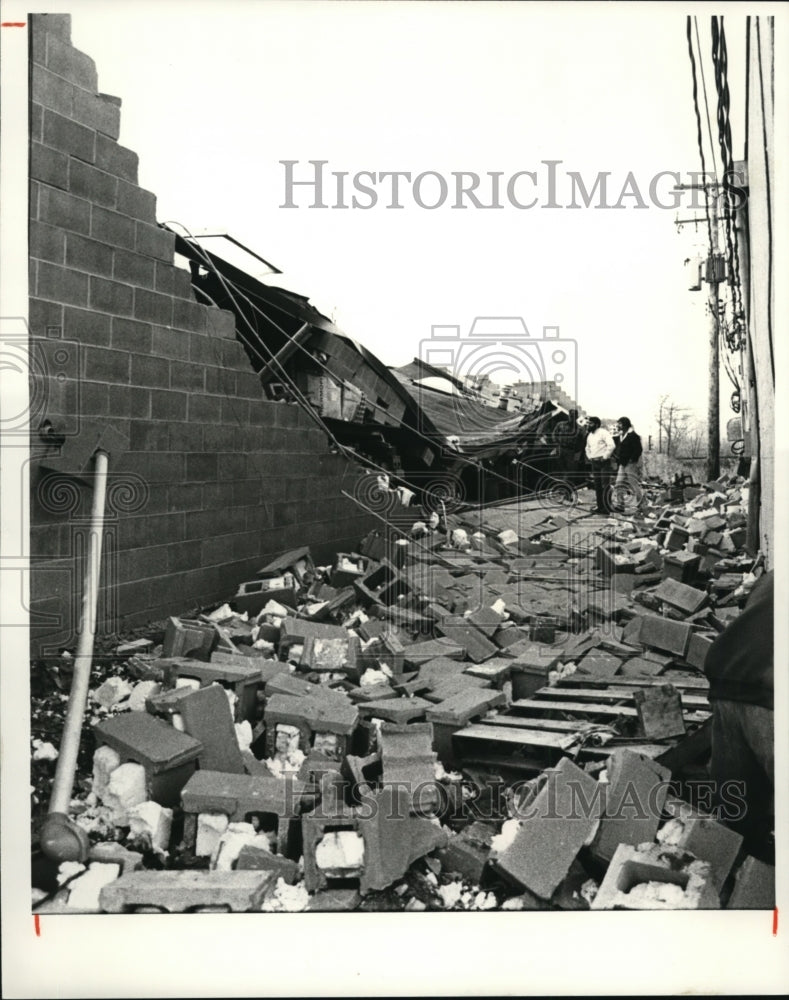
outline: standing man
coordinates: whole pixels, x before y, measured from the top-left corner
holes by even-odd
[[[596,506],[592,513],[610,514],[609,496],[610,478],[610,460],[614,450],[614,441],[609,432],[603,428],[599,417],[593,416],[588,419],[589,432],[586,441],[585,452],[591,466],[596,499]]]
[[[635,499],[635,509],[640,512],[643,505],[643,493],[640,482],[639,463],[643,450],[641,439],[635,431],[629,418],[621,417],[617,423],[616,457],[618,468],[614,489],[616,500],[613,510],[618,513],[624,513],[625,499],[630,493]]]
[[[710,767],[716,816],[743,836],[745,850],[767,863],[774,864],[774,845],[771,840],[774,821],[774,692],[773,682],[774,572],[763,573],[755,583],[740,615],[717,637],[708,650],[703,669],[710,682],[708,697],[712,708],[712,743]]]

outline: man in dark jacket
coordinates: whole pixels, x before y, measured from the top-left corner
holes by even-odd
[[[709,698],[713,712],[710,774],[718,817],[744,836],[746,850],[765,861],[772,862],[769,842],[774,819],[773,638],[773,574],[770,570],[755,582],[742,613],[714,640],[705,660],[704,671],[710,681]]]
[[[639,463],[643,450],[640,437],[635,431],[628,417],[621,417],[617,423],[617,434],[614,439],[616,443],[615,457],[618,467],[614,490],[615,504],[613,508],[616,512],[624,512],[625,504],[629,507],[635,506],[636,511],[640,511],[643,504],[643,492],[641,488]]]

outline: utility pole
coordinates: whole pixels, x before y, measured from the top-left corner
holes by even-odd
[[[718,287],[724,276],[724,258],[719,254],[718,237],[718,196],[720,187],[715,181],[705,184],[677,185],[674,190],[701,189],[707,202],[711,234],[711,246],[705,269],[705,278],[709,286],[708,306],[710,313],[709,344],[709,362],[706,477],[708,481],[716,479],[720,476],[720,418],[719,395],[719,330]],[[676,218],[675,222],[679,227],[686,223],[700,224],[698,218],[681,220]],[[712,198],[707,195],[711,190]]]

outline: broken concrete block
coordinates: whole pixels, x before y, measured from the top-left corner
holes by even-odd
[[[161,692],[161,686],[158,682],[151,680],[145,680],[137,683],[132,690],[128,700],[128,709],[132,711],[145,711],[147,706],[147,700]]]
[[[415,860],[447,845],[448,833],[430,820],[409,815],[409,799],[406,790],[390,787],[364,797],[361,809],[363,817],[358,824],[364,840],[364,869],[360,882],[360,889],[363,895],[372,890],[383,890],[403,875]]]
[[[681,847],[693,854],[696,858],[711,865],[713,883],[717,892],[720,892],[731,870],[742,844],[742,836],[710,817],[698,813],[688,804],[676,799],[668,799],[663,809],[672,817],[657,833],[658,842],[669,846]]]
[[[202,748],[198,757],[200,769],[244,774],[244,763],[236,738],[233,717],[225,691],[221,686],[215,684],[191,692],[180,700],[180,711],[186,732],[200,741]]]
[[[196,836],[194,847],[194,852],[197,857],[211,857],[217,852],[220,839],[227,829],[230,821],[226,813],[202,812],[197,815]]]
[[[762,862],[749,855],[737,871],[734,888],[726,906],[727,909],[775,909],[775,868]]]
[[[167,853],[172,828],[173,810],[149,800],[133,807],[128,812],[130,836],[147,844],[154,852],[162,854]]]
[[[147,799],[147,785],[145,769],[140,764],[132,763],[125,763],[114,769],[109,776],[109,780],[101,798],[102,803],[112,811],[112,822],[117,826],[129,826],[129,811]]]
[[[104,745],[99,747],[94,753],[93,760],[93,792],[101,802],[107,789],[111,773],[121,765],[121,757],[112,747]]]
[[[599,827],[591,846],[592,853],[600,859],[610,860],[619,844],[633,845],[654,840],[671,780],[671,772],[648,758],[628,749],[616,748],[607,761],[607,783],[601,782],[603,809]]]
[[[86,871],[68,884],[68,891],[67,904],[68,908],[74,908],[84,913],[91,912],[100,913],[100,895],[103,888],[111,884],[120,877],[121,867],[118,863],[96,862],[91,862]]]
[[[241,847],[234,870],[253,870],[270,872],[277,878],[283,879],[286,884],[293,885],[299,878],[299,866],[294,860],[275,854],[251,843]]]
[[[162,647],[162,654],[163,658],[184,657],[192,657],[198,660],[209,661],[218,638],[217,632],[212,625],[195,621],[179,619],[174,617],[170,617],[166,627]]]
[[[524,806],[512,840],[504,848],[495,849],[491,857],[500,872],[542,899],[549,899],[566,874],[582,847],[594,832],[599,820],[599,797],[597,781],[566,758],[562,758],[556,768],[543,772],[545,782],[532,801]]]
[[[119,677],[115,676],[107,679],[93,694],[93,700],[105,708],[110,708],[118,704],[128,697],[132,691],[132,685],[127,681]]]
[[[399,729],[384,725],[381,729],[379,739],[382,779],[385,784],[405,789],[408,795],[411,810],[420,815],[431,815],[437,811],[441,802],[440,791],[435,774],[436,754],[433,750],[433,727],[429,724],[412,724]]]
[[[181,789],[195,770],[197,758],[202,748],[199,741],[147,713],[134,712],[120,714],[94,725],[94,734],[99,745],[106,744],[115,750],[123,761],[139,763],[144,767],[149,791],[140,801],[150,798],[164,806],[178,806]]]
[[[712,883],[711,868],[708,863],[696,860],[693,855],[681,849],[649,844],[635,846],[620,844],[616,849],[604,879],[591,905],[591,910],[694,909],[718,909],[720,905],[719,897]]]
[[[220,836],[211,857],[210,869],[218,871],[232,871],[242,848],[248,845],[254,845],[264,849],[271,849],[268,839],[264,834],[260,834],[251,823],[243,822],[230,823],[225,831]]]
[[[205,906],[220,906],[232,912],[259,911],[269,891],[273,889],[276,879],[271,872],[246,870],[242,871],[141,871],[125,875],[103,888],[100,895],[101,910],[110,913],[124,913],[142,906],[154,906],[169,912],[183,912]]]
[[[643,735],[649,739],[660,740],[671,737],[685,735],[685,725],[682,710],[682,701],[680,693],[670,684],[633,690],[633,695]]]
[[[479,821],[475,821],[459,833],[452,836],[447,846],[439,855],[444,871],[457,873],[476,885],[481,883],[489,858],[492,840],[496,833],[495,825]]]

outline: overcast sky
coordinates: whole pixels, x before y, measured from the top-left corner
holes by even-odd
[[[649,183],[662,171],[676,171],[684,182],[700,169],[683,6],[607,5],[324,3],[194,0],[101,4],[90,0],[46,6],[72,11],[72,41],[96,60],[101,91],[122,97],[121,141],[140,154],[140,183],[157,194],[159,221],[174,220],[193,231],[225,230],[277,265],[348,333],[392,365],[415,357],[434,324],[456,324],[466,333],[476,316],[522,316],[533,338],[541,339],[543,326],[559,326],[560,337],[577,343],[577,373],[565,362],[565,383],[586,410],[612,418],[627,413],[643,433],[651,432],[660,393],[705,414],[708,375],[706,293],[690,293],[683,261],[701,246],[704,235],[689,225],[678,235],[670,207],[672,179],[663,177],[651,196]],[[375,183],[378,202],[373,208],[312,208],[309,188],[293,188],[294,209],[282,208],[287,196],[285,160],[296,161],[295,179],[312,177],[311,160],[326,160],[324,200],[330,206],[338,199],[332,171],[347,172],[345,204],[351,204],[353,175],[363,171],[437,172],[448,182],[445,204],[427,210],[441,195],[440,180],[429,175],[418,190],[401,181],[400,210],[389,208],[391,181]],[[726,18],[735,157],[743,156],[744,9]],[[492,202],[490,172],[500,173],[500,209],[455,208],[454,172],[480,174],[479,200]],[[586,208],[579,192],[572,210],[571,170],[590,192],[600,172],[608,171],[606,204],[616,204],[630,171],[638,189],[621,199],[622,209]],[[714,102],[707,10],[697,7],[709,93]],[[514,181],[513,198],[535,207],[518,210],[507,197],[507,181],[519,171],[533,172]],[[548,160],[557,161],[555,204],[551,207]],[[548,377],[553,363],[543,350]]]

